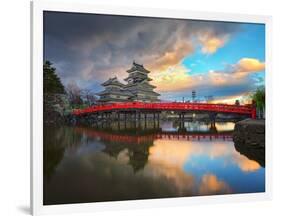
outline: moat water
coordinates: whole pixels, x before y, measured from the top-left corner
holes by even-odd
[[[150,122],[137,124],[133,122],[123,122],[101,123],[92,127],[77,126],[49,127],[44,127],[44,205],[109,201],[179,197],[209,195],[246,193],[265,192],[265,171],[264,164],[259,159],[255,159],[255,153],[250,154],[251,160],[245,153],[240,151],[233,143],[231,134],[235,123],[229,122],[216,123],[215,127],[205,122],[184,122],[184,128],[179,128],[177,121],[161,121],[160,123]]]

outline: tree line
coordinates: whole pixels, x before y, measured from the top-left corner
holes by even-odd
[[[80,108],[92,105],[96,103],[97,102],[97,98],[93,92],[89,89],[81,89],[74,81],[70,83],[68,83],[65,87],[62,83],[58,75],[57,76],[56,68],[52,66],[53,64],[49,61],[45,61],[43,67],[43,91],[44,95],[47,94],[63,94],[67,96],[70,106],[70,108]]]
[[[253,93],[251,97],[254,102],[256,106],[257,112],[257,117],[260,118],[265,118],[265,107],[266,107],[265,103],[266,95],[265,90],[265,86],[260,86],[262,87],[257,88],[257,90]]]

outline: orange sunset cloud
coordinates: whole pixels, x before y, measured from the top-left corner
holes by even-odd
[[[201,42],[202,46],[201,51],[206,54],[212,54],[216,52],[219,48],[223,47],[227,40],[227,37],[217,38],[219,37],[199,37],[199,41]]]
[[[152,74],[151,76],[153,79],[153,84],[157,86],[157,90],[160,91],[174,91],[187,88],[194,85],[194,78],[187,74],[189,69],[186,68],[182,65],[176,65],[172,67],[170,67],[166,70]]]
[[[238,72],[256,72],[261,71],[265,69],[265,64],[264,62],[260,62],[258,59],[250,58],[242,58],[237,64]]]
[[[229,71],[226,69],[222,71],[211,70],[204,74],[194,75],[190,75],[190,69],[185,66],[181,64],[171,65],[167,64],[168,68],[162,71],[161,68],[155,68],[154,73],[153,70],[151,76],[153,79],[153,83],[157,88],[158,91],[172,91],[189,90],[196,87],[205,85],[216,86],[227,86],[238,85],[247,82],[247,78],[249,73],[259,72],[265,69],[265,63],[261,62],[257,59],[251,58],[241,58],[236,64],[232,65],[233,70]],[[167,54],[167,58],[174,59],[172,60],[178,59],[172,54]],[[235,98],[242,96],[240,95],[235,95]],[[230,100],[233,102],[236,100]],[[234,98],[234,96],[231,97]]]

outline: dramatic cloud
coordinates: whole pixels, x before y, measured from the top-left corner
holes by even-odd
[[[247,81],[247,77],[249,73],[259,72],[264,70],[265,68],[265,63],[259,61],[259,60],[251,58],[241,58],[237,63],[233,65],[229,65],[222,71],[210,71],[209,74],[210,81],[215,85],[233,85],[238,83],[242,83],[246,81]]]
[[[255,87],[254,85],[249,85],[249,83],[254,83],[256,78],[249,76],[250,74],[262,71],[265,69],[265,63],[259,61],[259,60],[251,58],[242,58],[235,64],[231,65],[227,65],[224,70],[211,70],[203,74],[194,75],[190,75],[190,70],[181,64],[171,66],[167,69],[163,71],[156,73],[152,73],[153,83],[157,88],[156,90],[163,94],[166,98],[165,92],[173,92],[175,96],[177,93],[185,97],[187,92],[190,92],[194,89],[200,91],[202,95],[214,94],[219,91],[222,91],[220,98],[216,98],[213,102],[218,103],[224,102],[225,103],[234,103],[238,99],[246,103],[248,102],[247,98],[249,94]]]
[[[74,13],[44,12],[44,59],[53,62],[62,81],[66,85],[75,81],[79,87],[90,89],[94,92],[98,92],[103,88],[99,85],[110,77],[116,76],[122,81],[127,75],[126,70],[130,68],[134,60],[144,66],[151,71],[150,75],[153,80],[153,85],[157,86],[156,91],[160,92],[162,100],[177,100],[190,97],[191,91],[196,90],[199,97],[214,95],[224,100],[234,101],[233,96],[240,96],[256,88],[256,83],[261,83],[262,77],[253,76],[255,72],[265,71],[265,63],[248,55],[244,55],[242,51],[234,59],[241,58],[237,63],[227,62],[225,68],[211,68],[214,62],[211,58],[217,54],[222,55],[219,51],[227,47],[235,36],[246,31],[242,24],[237,23],[191,20],[136,17]],[[187,66],[183,61],[195,55],[199,55],[195,62]],[[198,62],[203,62],[206,69],[202,71],[194,71]],[[217,56],[215,61],[222,61]]]
[[[178,41],[173,47],[172,50],[165,52],[162,56],[158,56],[160,57],[154,61],[156,62],[151,62],[148,66],[153,72],[157,72],[161,71],[162,72],[173,67],[177,67],[180,62],[184,57],[192,52],[193,52],[193,47],[191,43],[187,42]]]
[[[229,23],[171,19],[132,17],[71,13],[45,12],[44,17],[44,41],[45,49],[44,58],[54,62],[64,83],[79,79],[82,85],[89,85],[93,82],[102,81],[115,74],[122,78],[126,76],[126,70],[131,66],[133,59],[143,64],[154,73],[164,71],[179,64],[183,58],[193,53],[197,46],[202,47],[202,52],[210,54],[215,52],[216,50],[224,45],[229,37],[240,30],[239,24],[229,26]]]
[[[211,54],[217,51],[217,49],[223,46],[226,42],[228,37],[226,36],[221,38],[211,37],[203,37],[205,36],[201,37],[200,36],[199,41],[200,41],[202,45],[202,49],[201,49],[203,53]]]
[[[252,73],[260,72],[261,71],[265,70],[265,63],[253,58],[241,58],[236,64],[232,65],[228,65],[224,70],[220,71],[209,71],[207,78],[208,80],[209,78],[209,83],[214,86],[230,86],[249,85],[249,87],[254,88],[255,88],[255,86],[249,84],[255,83],[255,77],[248,76]],[[241,92],[237,97],[241,96]],[[230,96],[233,98],[234,94]]]
[[[157,73],[152,74],[151,77],[153,78],[153,82],[152,83],[156,86],[158,91],[175,91],[190,88],[195,85],[194,84],[194,78],[189,75],[188,74],[188,69],[181,65],[174,65],[176,66],[171,66],[165,70]]]
[[[260,62],[258,59],[248,58],[243,58],[238,62],[236,66],[237,70],[237,72],[257,72],[265,70],[265,64],[264,62]]]

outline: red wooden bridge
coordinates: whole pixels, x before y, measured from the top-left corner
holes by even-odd
[[[99,113],[103,112],[126,111],[134,110],[143,111],[177,111],[181,112],[198,111],[206,112],[223,113],[235,114],[246,115],[251,116],[251,118],[256,118],[256,108],[252,105],[239,105],[217,104],[201,103],[167,102],[150,103],[138,102],[128,102],[124,103],[117,103],[98,105],[91,106],[83,109],[78,109],[73,111],[73,114],[77,116],[81,116],[89,114]]]

